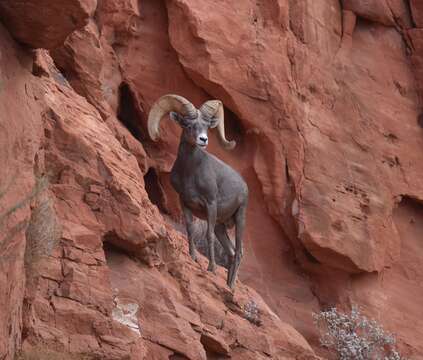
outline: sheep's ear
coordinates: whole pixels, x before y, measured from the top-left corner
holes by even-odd
[[[171,111],[169,114],[171,120],[175,121],[175,122],[179,123],[180,121],[181,116],[178,113]]]
[[[215,128],[217,126],[219,122],[219,118],[217,117],[211,117],[213,118],[209,119],[208,124],[209,122],[209,128]]]
[[[185,127],[188,125],[187,119],[186,121],[183,116],[176,112],[173,112],[173,111],[169,113],[170,119],[176,122],[177,122],[180,126]]]

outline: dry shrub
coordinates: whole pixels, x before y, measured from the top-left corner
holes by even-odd
[[[357,307],[353,307],[350,313],[343,313],[334,308],[312,315],[315,323],[319,329],[320,335],[320,341],[322,346],[335,351],[338,359],[343,360],[406,360],[396,350],[394,346],[396,341],[394,335],[387,332],[374,320],[370,320],[360,313]]]
[[[262,324],[260,317],[260,312],[257,304],[254,300],[250,300],[249,302],[245,304],[244,309],[244,316],[247,320],[256,325],[259,326]]]
[[[0,229],[2,228],[7,218],[15,212],[21,208],[25,206],[33,199],[48,187],[48,181],[47,177],[41,177],[37,179],[35,185],[32,190],[30,194],[29,194],[19,201],[4,211],[0,215]],[[1,189],[0,190],[0,201],[4,196],[11,188],[13,184],[14,177],[12,177],[8,184]]]
[[[59,241],[61,233],[61,228],[56,215],[52,201],[48,192],[46,191],[42,191],[36,196],[29,221],[26,231],[27,245],[26,243],[25,261],[27,266],[38,262],[42,257],[51,255],[52,252],[57,245]]]
[[[0,240],[0,252],[1,256],[0,260],[0,264],[4,261],[9,261],[14,258],[14,248],[13,241],[16,236],[27,228],[28,223],[28,219],[23,219],[10,228],[6,229],[6,223],[10,216],[20,209],[26,206],[47,188],[48,182],[46,177],[41,177],[37,179],[32,191],[14,204],[0,213],[0,229],[3,237]],[[0,188],[0,202],[8,192],[12,190],[12,186],[17,175],[15,174],[6,185]]]

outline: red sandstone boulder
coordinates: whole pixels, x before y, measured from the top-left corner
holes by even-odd
[[[383,0],[343,0],[342,2],[344,10],[349,10],[354,12],[359,16],[363,18],[371,21],[378,22],[384,25],[391,26],[394,24],[394,19],[390,8],[387,1]]]
[[[84,97],[99,110],[104,119],[118,111],[118,96],[119,86],[122,80],[119,70],[117,61],[113,51],[107,42],[100,40],[99,31],[96,24],[91,20],[87,26],[72,33],[66,40],[63,46],[51,51],[55,63],[66,76],[72,86],[77,93]]]
[[[77,29],[82,27],[87,23],[88,19],[94,12],[97,4],[97,0],[79,0],[53,1],[49,0],[35,1],[15,1],[2,1],[0,4],[0,18],[14,37],[19,41],[34,48],[44,48],[49,49],[54,48],[62,44],[68,35]]]

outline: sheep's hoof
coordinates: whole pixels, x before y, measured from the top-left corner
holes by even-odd
[[[234,290],[236,281],[238,267],[237,267],[236,263],[232,263],[228,272],[227,283],[228,287],[232,290]]]
[[[214,274],[216,274],[216,264],[209,262],[209,264],[207,270],[213,273]]]
[[[195,251],[190,251],[190,255],[193,261],[197,262],[198,264],[198,260],[197,255]]]
[[[234,290],[235,284],[235,279],[231,276],[233,275],[228,275],[227,284],[228,287],[232,290]]]

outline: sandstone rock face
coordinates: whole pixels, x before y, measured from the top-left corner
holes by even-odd
[[[34,9],[30,19],[18,13],[32,7],[31,2],[1,2],[0,15],[8,30],[1,29],[0,107],[2,111],[1,154],[2,188],[8,189],[0,200],[3,212],[24,197],[29,199],[2,224],[9,234],[19,224],[24,228],[1,245],[3,271],[0,319],[0,357],[10,359],[18,349],[43,355],[44,344],[60,359],[83,354],[96,359],[216,359],[229,356],[235,359],[313,359],[320,352],[311,314],[322,306],[356,304],[398,336],[400,349],[408,356],[423,356],[421,343],[420,284],[423,274],[419,241],[422,232],[423,170],[420,157],[423,141],[421,110],[423,67],[422,7],[419,1],[322,1],[218,2],[207,0],[104,0],[100,2],[70,1],[65,5],[50,1],[43,3],[44,13]],[[197,265],[189,259],[177,198],[169,183],[169,171],[175,158],[180,130],[169,120],[162,121],[162,141],[153,144],[146,132],[147,114],[153,102],[164,93],[179,93],[197,105],[213,97],[225,102],[227,136],[239,143],[232,153],[221,149],[213,136],[208,150],[229,163],[245,177],[251,192],[245,240],[245,254],[235,295],[226,290],[223,268],[215,275],[207,273],[204,257]],[[35,47],[56,48],[50,52],[38,50],[32,56],[9,38],[7,31],[20,41]],[[49,186],[28,197],[35,183],[46,174]]]
[[[378,22],[384,25],[389,26],[394,24],[394,20],[392,12],[389,5],[387,1],[383,0],[370,0],[372,1],[364,0],[355,1],[353,0],[343,0],[342,3],[343,9],[347,10],[352,11],[356,14],[366,19],[374,22]]]
[[[239,283],[235,295],[227,289],[225,283],[226,275],[221,268],[216,275],[205,272],[207,264],[202,257],[199,263],[193,263],[187,252],[185,237],[173,229],[161,216],[157,207],[150,202],[143,179],[145,151],[129,132],[113,115],[104,120],[96,109],[72,89],[67,80],[56,68],[48,52],[39,50],[32,57],[18,48],[3,28],[0,36],[3,55],[2,72],[2,109],[7,117],[1,118],[2,136],[2,213],[17,204],[2,227],[9,236],[2,237],[1,258],[4,275],[1,279],[2,292],[1,357],[12,360],[20,352],[25,357],[68,359],[84,357],[90,359],[164,359],[173,358],[204,359],[230,356],[235,359],[294,358],[318,359],[302,335],[275,314],[255,291]],[[31,194],[36,179],[48,177],[48,185]],[[25,226],[16,227],[25,220]]]
[[[2,231],[0,253],[0,264],[1,268],[0,283],[1,292],[0,297],[0,357],[5,358],[13,358],[14,353],[19,349],[21,342],[23,296],[25,291],[24,261],[26,220],[30,213],[27,202],[18,208],[8,217],[3,216],[16,204],[26,200],[35,182],[33,175],[33,161],[35,153],[40,143],[42,135],[39,112],[31,93],[27,94],[24,86],[31,78],[30,73],[20,65],[17,56],[24,56],[24,52],[15,46],[2,26],[0,41],[1,54],[0,61],[0,98],[1,124],[0,139],[1,149],[0,153],[1,169],[1,196],[0,207]]]
[[[0,14],[2,21],[7,27],[10,32],[17,40],[26,44],[34,48],[44,48],[48,49],[56,47],[62,44],[66,37],[75,30],[84,26],[96,8],[97,0],[76,0],[54,1],[47,0],[37,1],[9,1],[8,0],[0,2]]]

